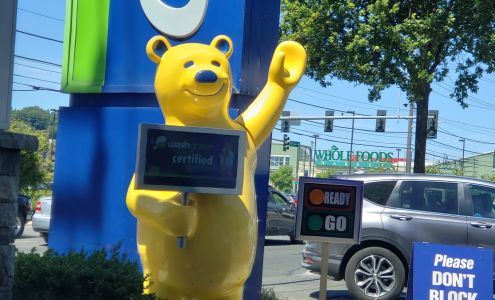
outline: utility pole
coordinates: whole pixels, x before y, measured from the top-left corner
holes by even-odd
[[[314,141],[314,155],[313,164],[312,177],[316,176],[315,175],[315,168],[316,156],[316,152],[317,138],[320,136],[316,134],[313,135]]]
[[[353,147],[353,142],[355,119],[353,118],[352,121],[351,138],[350,150],[349,161],[349,172],[347,173],[351,174],[352,166]],[[356,116],[354,111],[347,111],[347,113],[352,113],[353,117]]]
[[[50,109],[50,112],[52,112],[51,126],[51,130],[50,135],[51,135],[49,139],[50,147],[50,151],[49,156],[51,161],[55,160],[54,159],[54,146],[53,144],[55,140],[54,136],[55,132],[55,122],[57,110],[55,109]]]
[[[462,173],[464,176],[464,168],[465,152],[465,139],[459,139],[459,141],[463,143],[462,153],[462,157],[461,166]]]
[[[407,137],[406,161],[406,173],[411,173],[412,149],[412,145],[411,147],[412,141],[412,137],[413,119],[409,118],[408,122]],[[413,116],[414,112],[414,102],[410,101],[412,102],[409,102],[409,117],[414,117]]]

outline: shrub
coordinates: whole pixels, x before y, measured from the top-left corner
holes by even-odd
[[[15,265],[14,300],[29,299],[37,300],[80,299],[126,299],[130,300],[147,299],[158,299],[151,295],[143,295],[143,283],[145,279],[140,270],[137,263],[128,259],[127,255],[120,253],[120,244],[107,252],[104,248],[90,253],[83,250],[79,252],[71,251],[66,255],[60,255],[54,250],[48,250],[42,255],[35,253],[34,249],[29,253],[17,253]]]

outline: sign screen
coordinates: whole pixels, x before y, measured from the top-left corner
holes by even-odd
[[[246,135],[241,131],[209,128],[172,126],[149,124],[141,124],[138,146],[138,156],[136,170],[136,182],[137,188],[167,190],[171,189],[176,190],[203,193],[239,194],[242,189],[243,165]]]
[[[302,199],[302,205],[298,206],[297,235],[297,239],[308,240],[343,242],[359,242],[361,222],[362,192],[362,182],[336,179],[329,179],[309,178],[305,177],[300,179],[299,199]]]

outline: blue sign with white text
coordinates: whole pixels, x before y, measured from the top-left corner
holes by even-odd
[[[407,300],[415,299],[446,300],[479,300],[492,299],[493,289],[493,253],[491,249],[481,248],[441,245],[425,243],[415,243],[414,245],[408,287]]]

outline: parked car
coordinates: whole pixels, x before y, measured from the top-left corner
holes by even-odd
[[[328,275],[337,280],[345,279],[348,288],[357,299],[397,299],[405,285],[410,267],[413,242],[427,242],[439,244],[495,248],[495,216],[494,212],[495,182],[452,176],[417,174],[407,174],[373,175],[351,175],[342,178],[364,181],[364,193],[361,244],[355,245],[332,243],[329,248],[329,266]],[[302,267],[319,272],[321,260],[321,243],[307,242],[302,254]]]
[[[30,220],[32,216],[31,199],[31,198],[25,195],[19,194],[18,195],[17,201],[18,205],[15,228],[14,230],[14,234],[15,238],[19,238],[23,233],[26,222]]]
[[[296,206],[297,208],[298,202],[297,195],[288,193],[283,194],[290,200],[290,204]]]
[[[266,229],[266,235],[289,235],[291,243],[298,243],[295,239],[296,206],[285,194],[270,186],[269,185],[268,193],[269,191],[267,208]]]
[[[46,243],[48,242],[48,238],[50,225],[51,212],[52,196],[41,197],[37,204],[32,219],[32,226],[34,231],[39,232]]]

